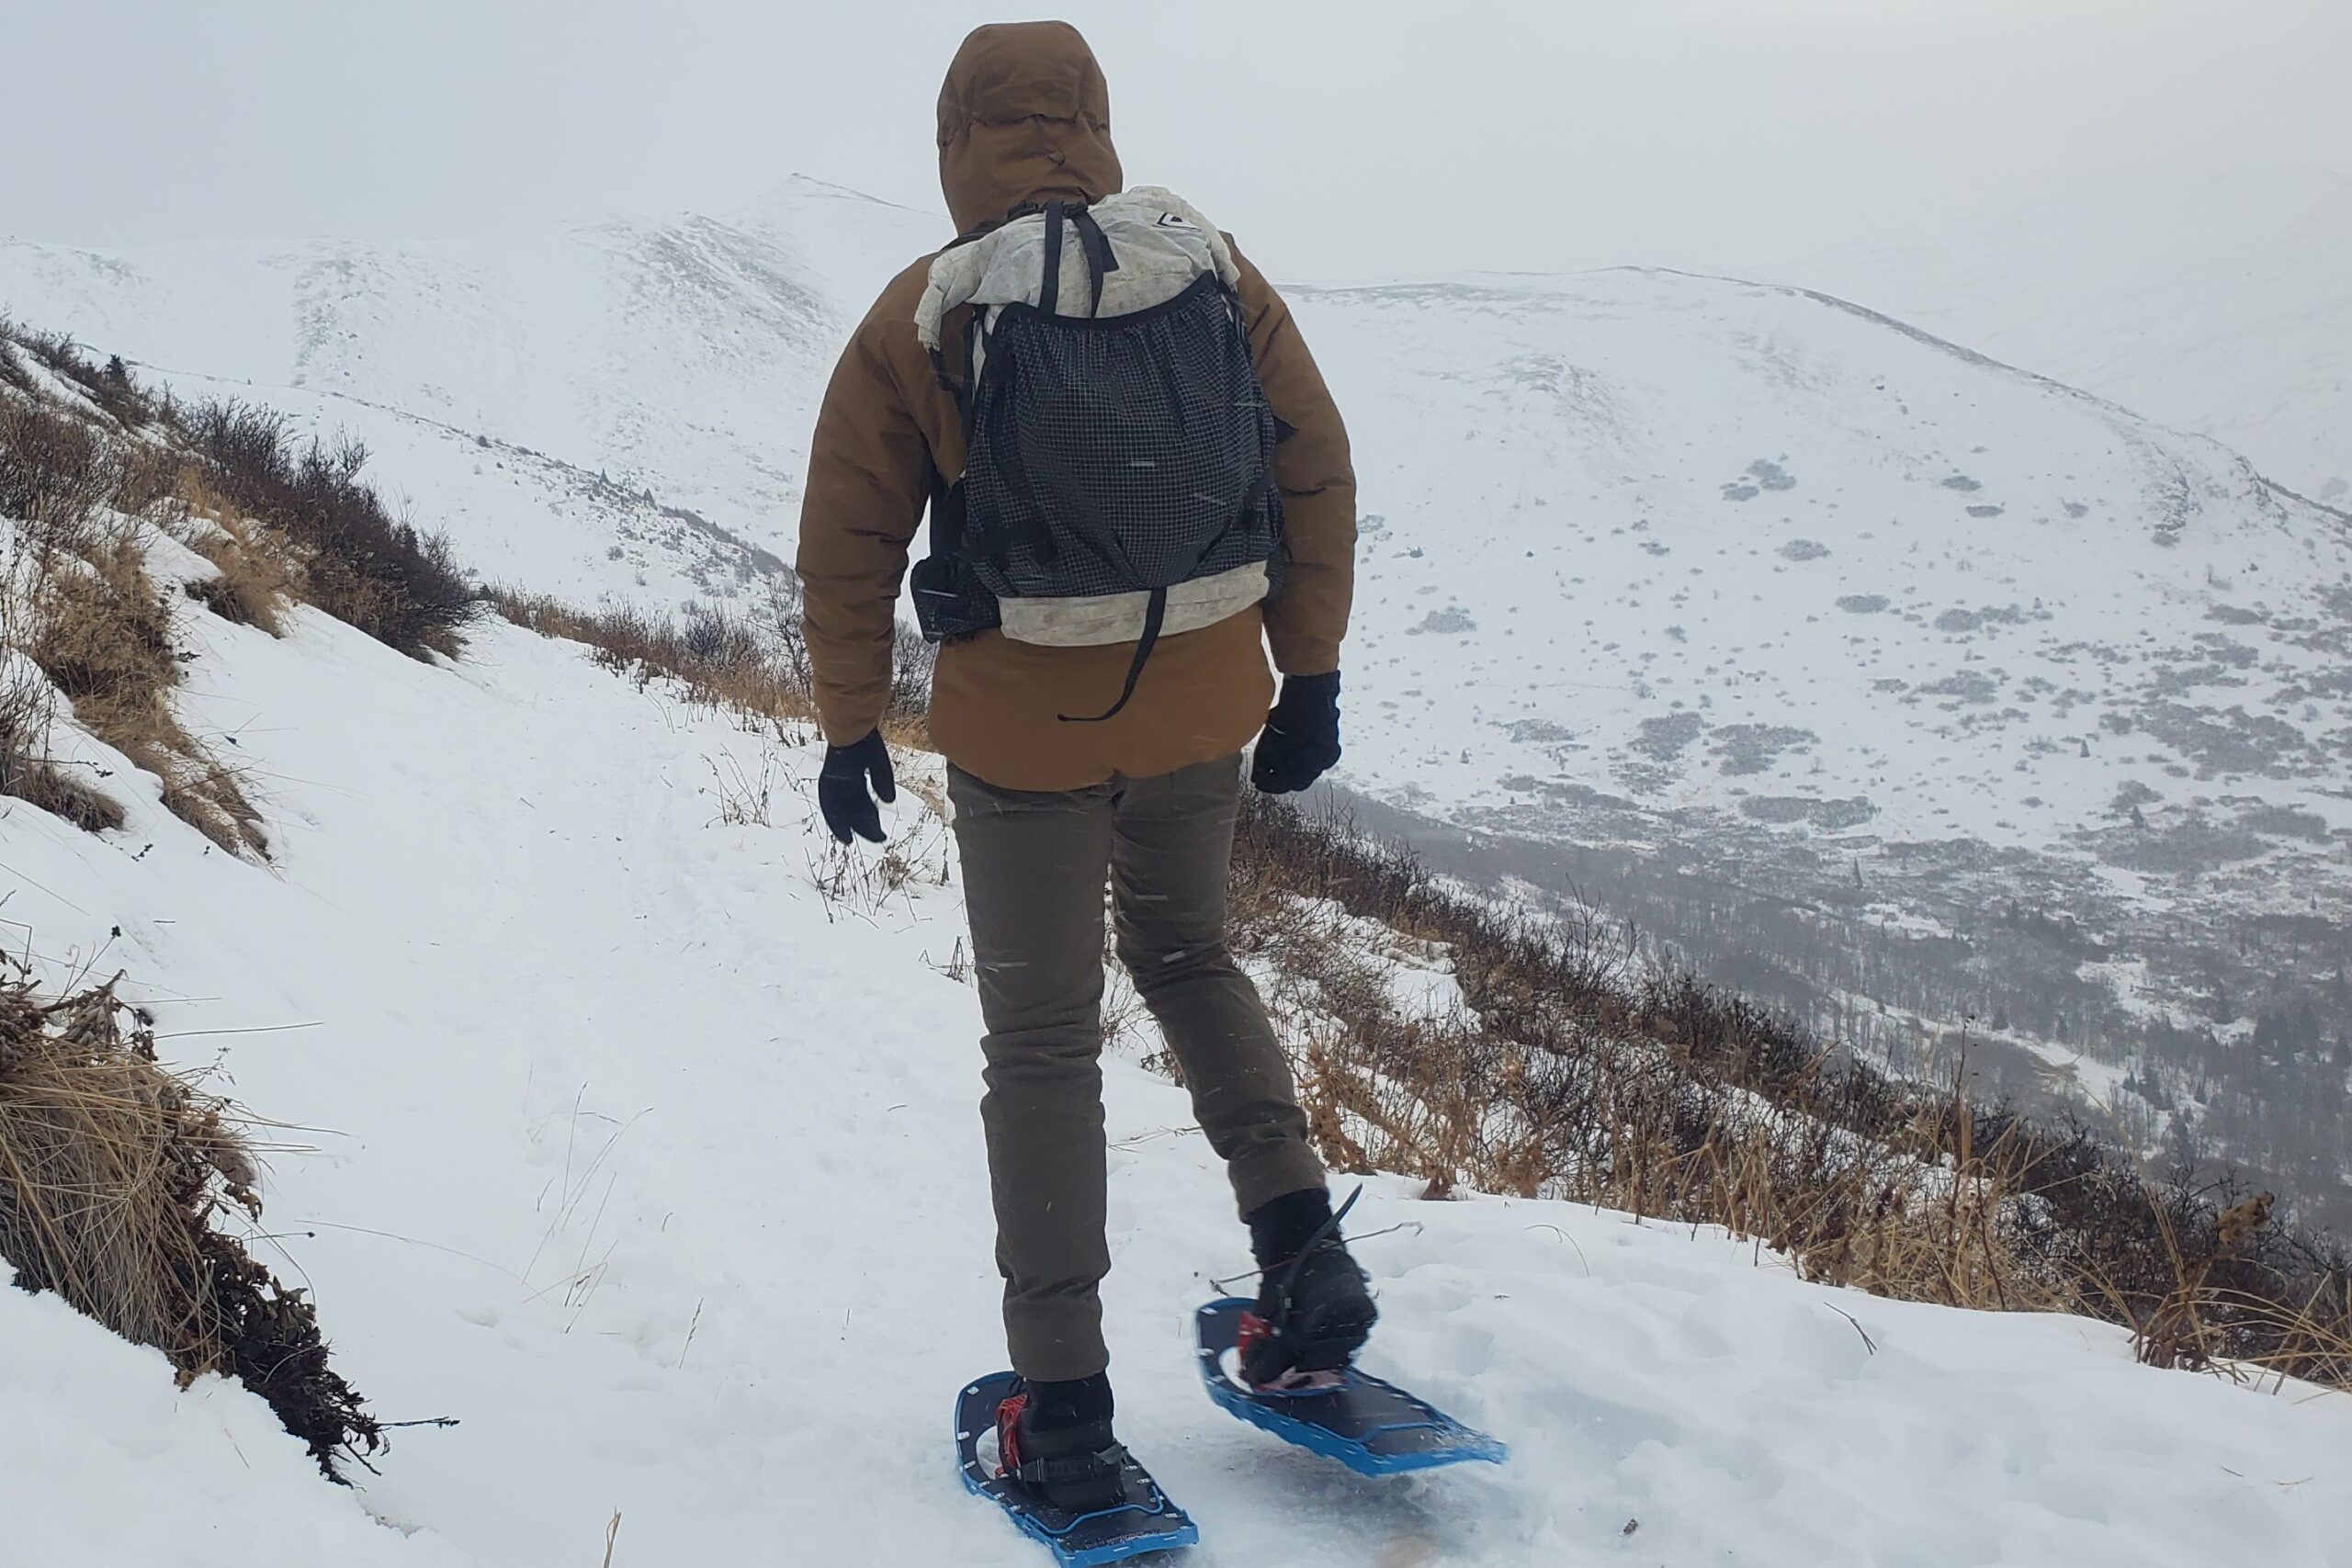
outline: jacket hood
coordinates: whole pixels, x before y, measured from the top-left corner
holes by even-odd
[[[1098,62],[1081,35],[1069,23],[1053,21],[984,25],[965,39],[948,70],[939,100],[937,130],[943,193],[960,234],[1001,222],[1017,209],[1055,197],[1093,202],[1122,188],[1124,175],[1111,139],[1108,89]]]

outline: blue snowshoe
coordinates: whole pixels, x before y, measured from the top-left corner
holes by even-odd
[[[1505,1443],[1459,1423],[1430,1404],[1352,1366],[1289,1371],[1277,1382],[1261,1386],[1247,1380],[1243,1367],[1266,1360],[1259,1349],[1270,1329],[1250,1300],[1230,1297],[1204,1305],[1196,1314],[1197,1366],[1210,1397],[1227,1413],[1365,1475],[1381,1476],[1469,1461],[1503,1462],[1509,1455]]]
[[[1170,1501],[1149,1474],[1110,1438],[1108,1419],[1046,1441],[1022,1418],[1028,1394],[1017,1374],[1006,1371],[977,1381],[963,1388],[956,1404],[955,1429],[959,1469],[967,1488],[995,1502],[1020,1529],[1051,1551],[1063,1568],[1096,1568],[1142,1554],[1196,1545],[1199,1532],[1185,1513]]]

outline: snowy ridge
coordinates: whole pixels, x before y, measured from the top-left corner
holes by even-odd
[[[2352,494],[2352,302],[2340,258],[2352,244],[2352,179],[2340,174],[2242,168],[2224,172],[2064,180],[2006,209],[1971,212],[1872,244],[1740,259],[1740,268],[1833,290],[2113,399],[2155,419],[2220,439],[2291,488],[2341,507]]]
[[[736,1562],[790,1541],[789,1560],[1020,1567],[1036,1551],[955,1483],[943,1424],[948,1396],[1001,1356],[976,1111],[978,1009],[951,959],[963,916],[922,765],[891,816],[904,878],[835,854],[811,818],[815,746],[776,741],[594,667],[585,649],[488,624],[458,666],[418,664],[306,609],[283,642],[184,607],[191,720],[241,736],[281,858],[268,870],[223,858],[135,789],[128,829],[101,840],[7,802],[8,913],[54,974],[104,957],[190,1066],[216,1060],[250,1104],[314,1133],[318,1153],[276,1162],[269,1221],[313,1285],[344,1371],[392,1417],[455,1415],[459,1427],[409,1433],[356,1495],[327,1491],[256,1404],[211,1382],[175,1394],[164,1365],[37,1301],[0,1295],[11,1413],[0,1475],[15,1562],[162,1560],[189,1568],[288,1568],[320,1560],[556,1568],[595,1559],[617,1508],[616,1562]],[[1221,1176],[1178,1090],[1125,1059],[1108,1067],[1114,1271],[1108,1291],[1124,1433],[1204,1528],[1195,1562],[1550,1564],[1589,1558],[1786,1564],[1998,1562],[2338,1564],[2352,1511],[2352,1415],[2340,1398],[2283,1397],[2133,1364],[2122,1331],[2070,1318],[1968,1314],[1807,1286],[1747,1245],[1545,1201],[1416,1201],[1417,1183],[1376,1179],[1358,1215],[1385,1314],[1368,1361],[1512,1442],[1510,1468],[1398,1486],[1355,1479],[1226,1418],[1200,1397],[1186,1348],[1189,1311],[1246,1258]]]
[[[774,546],[795,511],[808,432],[839,343],[881,281],[938,241],[933,220],[811,181],[793,180],[739,221],[692,214],[663,220],[616,218],[535,231],[394,245],[334,241],[187,243],[111,256],[12,241],[0,244],[0,309],[121,352],[167,378],[182,373],[247,384],[257,400],[356,432],[392,457],[398,412],[464,435],[545,454]],[[497,542],[522,525],[458,517],[447,524],[487,571]],[[439,458],[388,466],[437,503],[456,486],[432,484],[436,468],[468,466],[461,447]],[[615,569],[614,587],[667,590]],[[529,530],[565,532],[564,519]]]
[[[1357,437],[1370,541],[1357,639],[1363,786],[1460,817],[1540,817],[1544,800],[1598,791],[1643,806],[1732,810],[1749,821],[2047,847],[2108,826],[2118,793],[2136,784],[2175,807],[2222,792],[2352,831],[2352,809],[2325,787],[2352,760],[2352,699],[2328,677],[2352,632],[2352,520],[2278,490],[2226,450],[1828,295],[1728,279],[1634,270],[1293,293]],[[619,221],[433,246],[170,247],[126,258],[0,247],[0,301],[163,369],[238,380],[322,428],[348,425],[385,455],[384,472],[488,574],[591,597],[741,592],[738,563],[713,558],[648,576],[643,558],[612,520],[583,518],[566,480],[476,470],[503,445],[681,508],[775,557],[787,557],[807,437],[836,344],[879,280],[936,240],[935,220],[797,181],[757,220]],[[515,485],[553,490],[543,508],[511,506]]]
[[[1920,931],[1980,943],[1982,911],[2061,912],[2101,949],[2094,964],[2044,946],[2018,1044],[2143,1082],[2150,1028],[2249,1035],[2258,1009],[2326,1008],[2336,967],[2321,937],[2278,953],[2248,949],[2248,931],[2351,900],[2352,518],[2272,482],[2240,455],[2055,381],[1830,293],[1732,278],[1630,270],[1288,291],[1355,434],[1365,520],[1340,782],[1405,813],[1396,827],[1424,841],[1458,828],[1562,852],[1594,846],[1811,909],[1837,942]],[[943,237],[944,220],[797,179],[743,214],[592,223],[428,244],[175,245],[113,256],[0,244],[0,307],[158,367],[187,391],[248,390],[318,431],[354,430],[378,453],[379,479],[490,579],[605,603],[764,595],[790,554],[807,439],[836,347],[883,280]],[[1912,988],[1993,1017],[2009,980],[1969,955]],[[1931,1040],[1969,1009],[1860,997],[1861,1026],[1892,1002],[1898,1032]],[[1800,972],[1771,996],[1844,1034],[1844,997]],[[2127,1108],[2153,1143],[2195,1083]],[[2138,964],[2129,995],[2105,980]]]

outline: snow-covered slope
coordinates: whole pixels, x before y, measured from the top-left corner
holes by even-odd
[[[1897,232],[1872,245],[1738,258],[1738,269],[1836,291],[2003,358],[2106,395],[2152,418],[2221,439],[2281,482],[2342,507],[2352,502],[2352,175],[2240,168],[2224,173],[2067,181],[2007,209],[1954,214],[1931,231]]]
[[[262,400],[321,434],[356,434],[378,455],[385,483],[425,525],[448,530],[485,576],[586,598],[615,591],[656,603],[734,588],[775,565],[734,541],[784,555],[817,401],[841,340],[878,283],[936,242],[934,220],[812,181],[793,179],[743,219],[608,220],[545,230],[414,243],[199,242],[106,256],[19,242],[0,243],[0,311],[129,355],[188,395]]]
[[[316,1144],[268,1172],[269,1224],[310,1280],[344,1371],[393,1419],[455,1416],[456,1429],[412,1431],[351,1497],[306,1476],[299,1449],[212,1382],[175,1396],[163,1362],[1,1292],[0,1517],[25,1568],[138,1558],[195,1568],[286,1568],[337,1561],[560,1568],[599,1561],[616,1509],[613,1563],[795,1562],[1024,1567],[1036,1551],[956,1484],[944,1423],[953,1390],[1001,1356],[978,1118],[977,1005],[954,960],[962,911],[918,768],[892,818],[912,879],[889,890],[810,829],[814,747],[778,742],[595,668],[582,649],[487,625],[457,667],[413,663],[306,609],[282,643],[187,608],[192,720],[239,736],[281,858],[267,870],[212,853],[122,772],[130,826],[100,840],[16,803],[0,804],[8,918],[53,975],[103,961],[184,1066],[218,1060],[241,1097]],[[1113,1319],[1124,1431],[1204,1527],[1197,1563],[1544,1565],[1567,1562],[1815,1563],[2343,1564],[2352,1531],[2352,1406],[2136,1366],[2120,1330],[2070,1318],[1966,1314],[1811,1287],[1749,1247],[1550,1202],[1415,1201],[1411,1183],[1377,1179],[1358,1215],[1386,1314],[1370,1359],[1514,1444],[1508,1469],[1379,1484],[1335,1470],[1219,1415],[1196,1389],[1184,1338],[1188,1309],[1247,1260],[1224,1184],[1178,1090],[1124,1061],[1111,1068]]]
[[[1714,278],[1634,271],[1297,293],[1300,315],[1354,426],[1369,523],[1355,669],[1364,740],[1351,775],[1375,791],[1482,816],[1594,789],[1663,807],[1734,810],[1753,820],[2043,846],[2106,826],[2120,792],[2157,807],[2225,793],[2328,831],[2352,829],[2352,807],[2331,791],[2352,761],[2352,694],[2333,679],[2352,626],[2352,520],[2279,495],[2234,455],[1826,298]],[[377,446],[387,481],[488,574],[564,592],[730,591],[748,567],[690,521],[647,511],[642,492],[786,557],[814,405],[839,340],[876,284],[935,235],[933,220],[800,181],[749,221],[620,222],[438,245],[187,246],[111,259],[13,245],[0,252],[0,296],[25,319],[128,351],[203,390],[250,379],[255,393]],[[639,582],[667,536],[689,548],[684,568]]]
[[[2107,944],[2097,974],[2063,953],[2035,1010],[2119,1063],[2146,1020],[2250,1031],[2230,996],[2292,1010],[2333,971],[2324,956],[2246,957],[2250,922],[2343,907],[2352,838],[2352,516],[2277,490],[2234,452],[1826,295],[1716,277],[1634,270],[1291,292],[1356,435],[1366,522],[1342,782],[1428,818],[1558,845],[1612,845],[1781,900],[1844,901],[1838,919],[1962,942],[1975,912],[2011,906],[2064,913]],[[789,556],[807,436],[835,347],[882,280],[943,233],[941,220],[798,180],[735,219],[610,222],[435,244],[185,245],[111,257],[0,244],[0,308],[161,368],[185,391],[256,395],[319,431],[351,428],[377,449],[382,482],[490,578],[591,600],[755,593]],[[1996,1007],[2007,976],[1974,969],[1928,984],[1924,1028]],[[2270,329],[2235,316],[2211,329],[2260,367]],[[2275,396],[2331,419],[2299,371],[2277,379]],[[1808,977],[1775,995],[1808,1010],[1838,1001]]]
[[[1754,819],[2043,845],[2102,822],[2132,779],[2171,802],[2222,788],[2312,811],[2352,830],[2352,806],[2332,793],[2352,761],[2352,694],[2334,681],[2352,632],[2352,521],[2278,496],[2234,455],[1826,298],[1791,289],[1641,272],[1302,293],[1301,318],[1350,410],[1372,522],[1363,556],[1363,640],[1380,672],[1354,685],[1419,744],[1367,757],[1357,777],[1489,815],[1595,788],[1672,807],[1731,807]]]
[[[209,1376],[181,1392],[163,1354],[119,1339],[53,1296],[30,1296],[4,1286],[12,1275],[0,1261],[0,1390],[6,1390],[7,1421],[0,1427],[0,1509],[10,1563],[34,1568],[91,1563],[185,1564],[197,1568],[335,1562],[361,1568],[458,1568],[473,1559],[438,1537],[389,1531],[322,1481],[303,1446],[282,1430],[266,1404],[234,1382]]]

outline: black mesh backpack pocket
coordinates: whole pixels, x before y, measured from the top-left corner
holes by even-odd
[[[993,327],[987,365],[977,391],[966,481],[969,518],[964,544],[980,581],[1000,597],[1058,597],[1150,592],[1272,558],[1278,543],[1279,515],[1267,478],[1274,427],[1232,303],[1214,277],[1204,277],[1164,306],[1120,318],[1066,318],[1024,306],[1006,306]]]

